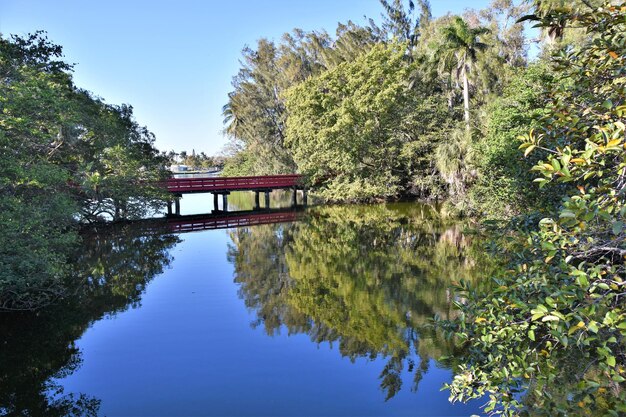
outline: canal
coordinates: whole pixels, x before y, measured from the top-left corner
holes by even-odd
[[[308,207],[295,221],[180,234],[132,224],[89,230],[71,271],[77,284],[65,301],[33,314],[5,314],[0,316],[0,415],[190,416],[468,416],[481,413],[480,402],[452,405],[441,385],[451,380],[458,345],[430,324],[433,317],[454,318],[454,297],[449,288],[456,279],[477,280],[484,265],[476,242],[460,223],[443,218],[433,206],[410,203],[379,205]],[[182,203],[183,215],[208,211],[209,197],[185,197]],[[236,208],[248,210],[252,194],[233,194],[228,202]],[[288,204],[289,194],[271,204]]]

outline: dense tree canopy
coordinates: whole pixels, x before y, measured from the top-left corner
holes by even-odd
[[[226,132],[231,139],[225,175],[300,172],[306,175],[320,196],[333,201],[392,199],[410,195],[433,199],[449,197],[463,201],[469,185],[476,177],[471,156],[470,140],[456,133],[459,119],[465,118],[466,129],[470,128],[470,111],[477,114],[492,94],[499,94],[514,67],[525,65],[526,48],[523,30],[513,24],[525,8],[508,1],[496,0],[492,8],[468,15],[468,20],[458,16],[445,16],[433,20],[428,1],[381,0],[383,15],[381,27],[370,20],[368,25],[339,24],[334,38],[323,32],[306,32],[296,29],[277,43],[262,39],[256,49],[244,48],[241,71],[233,80],[234,88],[224,109]]]
[[[353,200],[366,198],[391,197],[398,195],[406,183],[412,155],[412,149],[418,140],[427,141],[419,136],[425,130],[424,135],[433,134],[426,126],[419,128],[416,120],[407,114],[408,108],[413,114],[420,110],[422,115],[438,121],[445,126],[447,113],[444,105],[437,106],[436,102],[417,102],[409,85],[409,76],[415,68],[406,64],[403,44],[376,45],[353,62],[345,62],[317,77],[313,77],[291,89],[286,96],[286,105],[290,115],[287,122],[287,144],[302,172],[310,177],[312,184],[321,183],[320,194],[331,200]],[[421,80],[415,80],[413,88],[427,88]]]
[[[77,239],[73,229],[77,221],[89,222],[105,219],[137,218],[160,208],[163,192],[156,184],[164,175],[163,161],[153,145],[154,136],[134,121],[131,107],[109,105],[73,84],[69,66],[61,60],[61,47],[50,43],[42,32],[25,37],[0,38],[0,243],[0,308],[31,308],[48,302],[62,295],[64,286],[60,284],[66,272],[66,260]]]

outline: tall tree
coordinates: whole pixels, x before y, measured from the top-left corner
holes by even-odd
[[[488,45],[482,42],[481,36],[489,33],[489,29],[483,27],[471,28],[461,17],[455,16],[452,20],[451,24],[442,28],[443,41],[436,51],[441,69],[454,74],[456,79],[462,83],[463,98],[464,106],[464,117],[467,129],[469,130],[470,124],[470,77],[473,70],[478,59],[478,54],[487,49]]]
[[[387,0],[379,0],[385,11],[382,27],[383,31],[400,42],[406,42],[409,51],[412,51],[419,41],[420,33],[420,27],[428,23],[432,17],[429,0],[417,0],[418,7],[416,8],[414,0],[409,0],[407,9],[404,8],[403,0],[393,0],[393,4]]]
[[[226,124],[225,132],[231,140],[231,146],[235,151],[235,156],[226,167],[225,174],[272,174],[294,172],[294,162],[284,146],[286,113],[283,99],[281,95],[287,88],[303,80],[313,73],[318,72],[321,66],[317,48],[319,42],[325,43],[318,38],[314,42],[307,33],[296,29],[290,34],[286,34],[278,45],[266,39],[259,40],[256,50],[248,47],[243,50],[242,67],[233,79],[234,90],[229,94],[229,100],[223,109],[224,120]]]

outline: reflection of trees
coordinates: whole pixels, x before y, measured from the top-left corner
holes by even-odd
[[[0,316],[0,414],[11,416],[64,416],[97,415],[100,401],[81,394],[64,394],[61,387],[52,380],[71,374],[80,367],[82,361],[80,352],[74,343],[92,323],[107,315],[116,313],[138,304],[147,283],[172,261],[168,251],[179,241],[177,236],[157,233],[149,234],[128,225],[95,230],[85,235],[81,251],[76,258],[73,279],[81,284],[72,286],[75,293],[57,305],[35,313]]]
[[[254,192],[250,191],[236,191],[229,194],[228,199],[229,211],[250,210],[254,208],[255,201],[254,200]],[[270,208],[289,207],[291,204],[292,194],[292,190],[273,190],[270,194]],[[262,192],[260,195],[260,203],[263,209],[264,208],[265,200]]]
[[[592,359],[583,351],[576,349],[570,349],[549,358],[554,363],[546,373],[547,378],[543,379],[537,378],[532,380],[527,390],[519,389],[524,386],[521,380],[518,386],[508,385],[512,393],[523,391],[525,394],[522,400],[524,408],[522,415],[537,417],[570,416],[624,416],[624,404],[619,401],[620,391],[624,388],[616,381],[611,381],[609,376],[596,366],[596,360]],[[590,397],[588,392],[581,392],[580,381],[583,377],[600,387],[610,387],[606,389],[601,388],[593,394],[594,405],[588,404]],[[617,403],[621,409],[616,408]]]
[[[263,324],[268,334],[272,334],[284,325],[290,333],[306,332],[314,342],[337,342],[341,354],[352,359],[386,357],[388,362],[381,374],[381,385],[390,399],[402,385],[400,374],[405,367],[414,374],[414,389],[428,367],[429,359],[451,354],[455,347],[427,324],[434,315],[450,317],[452,313],[449,288],[453,278],[471,278],[475,263],[466,255],[470,244],[458,225],[446,225],[430,206],[400,205],[385,206],[348,206],[315,208],[302,223],[237,230],[232,235],[234,244],[229,253],[229,258],[235,265],[237,282],[241,283],[240,294],[248,306],[256,311],[258,322]]]
[[[251,228],[242,228],[234,230],[231,235],[234,245],[229,245],[228,260],[235,265],[235,282],[240,284],[239,295],[245,300],[246,306],[256,312],[257,320],[253,326],[263,325],[268,334],[273,335],[284,324],[289,331],[294,333],[307,332],[311,326],[307,316],[296,311],[288,305],[286,297],[292,281],[288,273],[284,257],[285,248],[292,239],[293,223],[289,224],[275,224],[255,226]]]

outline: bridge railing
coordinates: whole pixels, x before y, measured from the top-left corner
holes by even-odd
[[[215,191],[251,190],[289,188],[300,186],[301,175],[292,174],[286,175],[255,176],[233,177],[218,177],[196,178],[171,178],[167,180],[167,188],[169,192],[176,193],[210,192]]]

